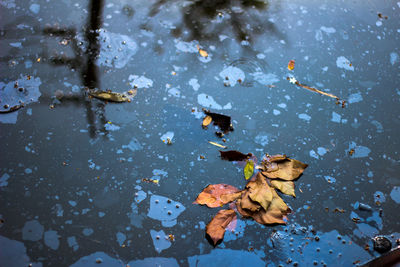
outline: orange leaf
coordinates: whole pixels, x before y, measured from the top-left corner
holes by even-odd
[[[203,120],[202,125],[204,127],[208,126],[212,121],[212,117],[207,115]]]
[[[288,68],[287,66],[288,70],[293,70],[295,66],[295,61],[294,60],[290,60],[288,64]]]
[[[220,210],[206,227],[206,234],[210,237],[213,242],[214,246],[220,241],[223,239],[227,226],[234,220],[236,220],[236,215],[235,211],[230,209],[231,210]]]
[[[219,207],[224,205],[230,202],[235,200],[236,198],[240,197],[240,190],[233,186],[225,184],[216,184],[212,185],[208,185],[198,196],[194,203],[195,204],[206,205],[211,208]]]

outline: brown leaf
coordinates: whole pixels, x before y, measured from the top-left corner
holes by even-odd
[[[271,159],[264,160],[263,163],[264,171],[261,173],[265,176],[271,179],[279,178],[284,180],[291,181],[296,179],[303,173],[305,169],[308,165],[301,162],[297,160],[288,158],[283,159],[283,157],[279,157],[271,162]],[[272,168],[275,162],[277,164],[277,168]]]
[[[212,117],[207,115],[203,120],[202,125],[204,127],[208,126],[212,121]]]
[[[219,126],[221,130],[225,133],[230,132],[228,131],[233,131],[233,126],[231,122],[231,117],[222,114],[214,113],[210,112],[206,110],[204,110],[204,113],[212,118],[213,124]]]
[[[240,209],[241,207],[244,211],[245,212],[250,212],[250,213],[259,211],[261,209],[261,205],[258,203],[254,201],[253,202],[249,196],[250,194],[249,190],[245,190],[243,193],[239,203],[240,203]]]
[[[241,198],[237,199],[236,204],[237,211],[244,217],[251,217],[253,213],[252,211],[246,208],[242,208],[242,205],[245,206],[249,204],[243,204],[243,201],[252,201],[247,197],[245,198]],[[259,208],[261,208],[261,206],[256,203],[254,205]]]
[[[229,225],[231,221],[236,220],[236,215],[235,211],[230,209],[231,210],[220,210],[214,217],[206,227],[206,233],[210,238],[213,242],[214,246],[220,241],[223,239],[227,226]]]
[[[225,184],[214,184],[212,185],[208,185],[198,196],[194,203],[202,205],[206,205],[211,208],[219,207],[224,205],[234,200],[241,196],[237,194],[240,190],[233,186]]]
[[[240,197],[241,197],[242,193],[242,191],[238,191],[240,192],[234,193],[224,194],[220,196],[221,201],[224,203],[228,203],[234,201]]]
[[[283,194],[290,195],[294,197],[296,197],[295,192],[295,186],[293,181],[285,181],[277,179],[272,179],[274,180],[270,180],[270,182],[271,186],[277,189],[283,193]]]
[[[231,151],[219,151],[220,153],[221,159],[231,161],[243,161],[247,159],[253,155],[251,153],[245,154],[242,153],[238,151],[234,150],[229,150]]]
[[[265,178],[259,173],[256,176],[256,177],[255,181],[251,181],[246,185],[246,189],[247,189],[249,193],[248,195],[251,200],[260,204],[264,209],[265,210],[267,210],[269,205],[272,200],[272,191],[270,187],[267,183]]]
[[[261,224],[286,224],[286,219],[287,219],[286,215],[290,213],[291,211],[289,207],[286,204],[279,196],[276,192],[276,191],[272,189],[273,198],[269,206],[267,211],[266,211],[262,209],[258,212],[253,214],[252,216],[254,220]]]

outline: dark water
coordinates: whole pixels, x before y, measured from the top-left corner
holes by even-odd
[[[399,122],[400,78],[400,2],[394,1],[161,1],[27,1],[1,0],[1,37],[0,110],[6,110],[24,101],[25,106],[17,111],[0,115],[1,154],[0,159],[0,266],[93,266],[246,266],[312,265],[347,266],[364,262],[378,255],[372,248],[371,238],[379,234],[387,236],[395,247],[400,234]],[[202,107],[231,116],[235,130],[225,136],[227,148],[255,154],[260,160],[264,153],[274,154],[283,153],[309,164],[304,174],[296,183],[296,198],[283,197],[293,211],[286,226],[263,226],[240,217],[235,233],[227,232],[223,243],[214,249],[205,238],[205,227],[217,210],[192,204],[198,193],[209,183],[227,183],[241,188],[246,184],[241,169],[219,158],[218,149],[206,141],[221,142],[212,126],[207,130],[201,129]],[[135,87],[138,92],[130,103],[115,104],[88,98],[85,88],[108,89],[122,93]],[[335,100],[289,83],[289,75],[300,82],[335,95],[347,101],[345,109],[335,104]],[[209,53],[207,59],[199,55],[197,45]],[[296,62],[295,69],[288,72],[287,65],[292,58]],[[157,179],[159,184],[142,182],[142,178]],[[371,206],[371,210],[359,210],[360,203]],[[175,241],[164,239],[172,234]],[[172,145],[162,141],[169,137]]]

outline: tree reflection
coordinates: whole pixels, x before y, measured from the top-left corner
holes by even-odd
[[[49,62],[54,65],[61,65],[68,66],[73,69],[79,69],[83,85],[88,89],[96,89],[100,88],[99,71],[96,61],[100,53],[99,30],[102,26],[102,20],[104,0],[91,0],[89,4],[89,10],[90,10],[85,33],[85,40],[87,44],[87,49],[82,49],[78,42],[76,29],[72,28],[64,28],[48,27],[43,30],[43,34],[55,37],[61,37],[69,43],[70,43],[76,57],[70,58],[63,56],[55,56],[49,57]],[[106,134],[108,133],[104,126],[107,121],[104,114],[105,112],[105,104],[102,102],[98,102],[96,106],[96,110],[93,109],[92,102],[85,96],[85,92],[84,90],[80,96],[73,95],[61,97],[63,101],[70,101],[76,103],[80,103],[84,102],[87,113],[87,118],[89,125],[89,129],[90,137],[93,138],[97,136],[96,117],[98,116],[100,123],[99,131]]]
[[[231,30],[237,41],[246,41],[250,42],[254,39],[254,35],[258,35],[267,32],[271,33],[281,39],[286,39],[284,35],[279,31],[275,24],[268,19],[268,12],[271,4],[267,1],[257,0],[193,0],[182,7],[183,23],[173,30],[173,34],[178,37],[185,30],[182,28],[187,27],[190,31],[189,39],[194,40],[216,40],[222,33],[226,34],[227,30]],[[160,0],[153,5],[148,16],[154,16],[158,14],[163,6],[170,2],[164,0]]]

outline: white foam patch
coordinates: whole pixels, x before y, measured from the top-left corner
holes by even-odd
[[[254,79],[255,80],[259,83],[263,85],[270,85],[279,81],[277,75],[270,73],[264,74],[266,73],[258,72],[255,72],[250,74]]]
[[[110,67],[114,67],[119,69],[125,67],[130,60],[132,56],[136,54],[138,47],[135,41],[128,36],[116,33],[108,32],[101,28],[99,39],[101,45],[99,58],[97,63],[100,65]]]
[[[203,107],[220,110],[225,109],[231,109],[232,107],[231,103],[228,103],[224,106],[222,106],[215,101],[212,96],[211,96],[204,94],[199,94],[197,98],[198,104],[202,105]]]
[[[174,39],[176,49],[182,52],[191,53],[198,53],[197,44],[198,43],[194,41],[188,42],[183,41],[175,39],[175,41]]]
[[[240,80],[243,82],[245,79],[245,75],[243,71],[239,68],[233,66],[229,66],[225,68],[219,73],[219,75],[224,81],[229,82],[230,86],[234,87],[237,83],[239,79]]]
[[[390,63],[393,65],[400,62],[399,60],[399,56],[396,52],[392,52],[391,54],[390,52]]]
[[[144,77],[146,76],[130,75],[128,79],[129,79],[130,83],[130,84],[132,87],[141,88],[148,88],[153,86],[153,82],[151,79]]]
[[[336,61],[336,64],[338,68],[342,68],[346,70],[354,71],[354,66],[350,66],[350,64],[351,64],[349,60],[343,56],[339,56]]]
[[[199,87],[200,89],[200,84],[199,84],[197,79],[193,78],[189,80],[188,84],[192,87],[194,91],[198,91]]]

